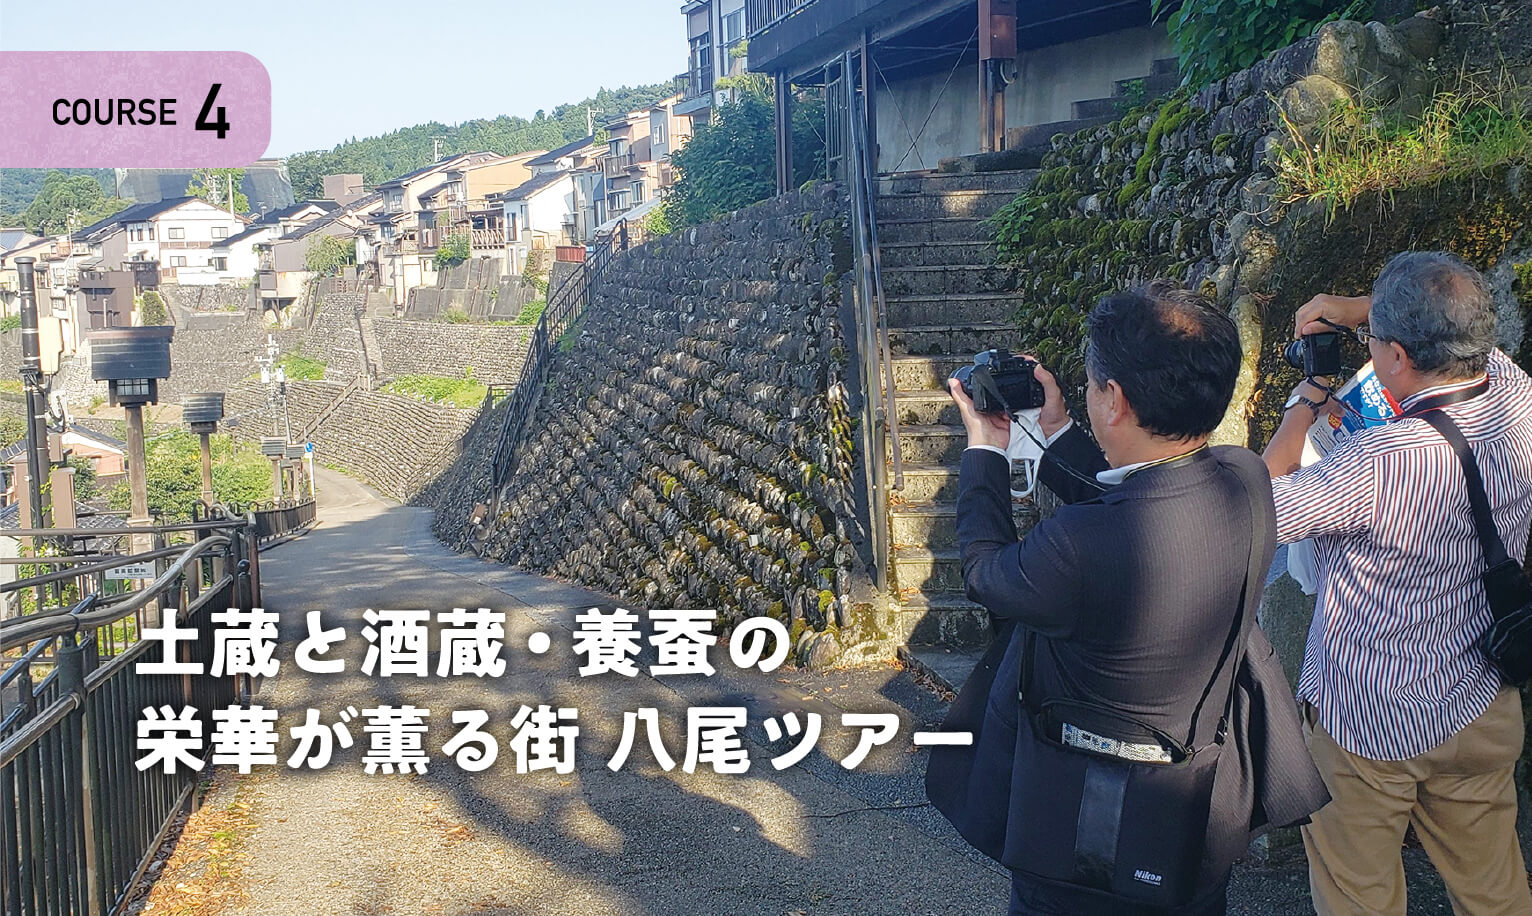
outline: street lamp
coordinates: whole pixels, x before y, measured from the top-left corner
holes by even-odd
[[[170,376],[170,346],[174,329],[171,325],[96,330],[89,335],[92,380],[108,382],[110,403],[125,408],[128,437],[128,472],[130,488],[130,525],[146,525],[150,521],[147,503],[147,482],[143,416],[143,405],[157,403],[158,381]]]
[[[202,477],[202,501],[211,508],[214,498],[212,476],[210,437],[216,430],[218,423],[224,418],[224,402],[225,396],[223,392],[210,392],[191,395],[183,401],[182,410],[183,419],[200,438]]]

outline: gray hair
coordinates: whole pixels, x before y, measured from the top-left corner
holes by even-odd
[[[1483,373],[1489,354],[1496,345],[1496,313],[1491,293],[1481,273],[1455,256],[1444,252],[1406,252],[1392,258],[1374,282],[1370,315],[1371,331],[1380,338],[1400,343],[1418,372],[1450,378],[1467,378]]]

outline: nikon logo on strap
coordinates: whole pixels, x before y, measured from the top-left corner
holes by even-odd
[[[1139,869],[1134,872],[1134,880],[1157,887],[1161,885],[1163,880],[1162,876],[1143,869]]]

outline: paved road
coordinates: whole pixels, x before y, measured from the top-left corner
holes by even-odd
[[[238,914],[471,914],[753,915],[1003,914],[1007,886],[1004,871],[969,849],[925,803],[921,782],[926,756],[908,744],[909,732],[938,724],[943,706],[899,669],[741,674],[717,651],[713,678],[579,677],[570,638],[574,612],[612,601],[580,589],[449,552],[430,537],[428,511],[393,504],[346,477],[320,469],[321,527],[262,556],[265,605],[283,615],[282,673],[264,685],[256,702],[282,710],[283,731],[312,706],[329,722],[344,708],[409,703],[431,709],[431,768],[426,775],[364,776],[360,757],[367,738],[353,725],[359,743],[318,773],[271,767],[241,781],[240,795],[257,827],[245,844],[247,901],[228,910]],[[507,613],[507,673],[498,679],[368,678],[356,673],[363,656],[361,613],[365,608],[448,608],[491,606]],[[743,776],[661,770],[640,739],[628,764],[617,774],[605,767],[618,741],[624,711],[658,708],[670,754],[681,760],[687,707],[746,705],[751,769]],[[573,774],[518,774],[509,748],[510,720],[521,704],[579,708],[578,768]],[[1310,913],[1300,848],[1274,852],[1269,866],[1243,865],[1234,872],[1230,913],[1268,916]],[[466,773],[439,752],[451,733],[451,710],[485,709],[501,746],[499,762],[482,773]],[[324,611],[326,626],[345,625],[347,673],[309,676],[292,665],[292,652],[308,610]],[[833,726],[847,712],[897,712],[905,740],[874,752],[855,773],[839,766],[850,739]],[[819,713],[827,725],[817,753],[781,773],[768,764],[787,744],[769,742],[760,723],[790,711]],[[1439,881],[1415,851],[1408,854],[1413,913],[1450,913]],[[528,638],[539,631],[552,637],[552,649],[540,657],[528,651]]]
[[[259,827],[247,842],[245,914],[459,913],[492,914],[984,914],[1004,912],[1005,874],[967,849],[931,810],[920,806],[924,754],[911,753],[908,731],[936,723],[941,707],[899,670],[741,676],[722,657],[715,678],[578,677],[570,635],[572,612],[610,601],[575,588],[451,554],[429,538],[426,511],[387,503],[347,478],[321,471],[321,527],[262,556],[265,605],[283,615],[282,672],[263,687],[256,701],[283,710],[283,730],[313,706],[329,721],[344,707],[410,703],[431,709],[433,764],[425,776],[364,776],[359,745],[321,771],[267,770],[242,792]],[[371,679],[352,673],[363,655],[360,616],[365,608],[448,608],[486,606],[507,612],[508,671],[501,679]],[[741,776],[661,771],[640,739],[629,764],[615,775],[606,766],[620,735],[623,711],[655,706],[666,723],[683,723],[687,706],[743,704],[751,708],[751,769]],[[543,703],[580,709],[577,772],[518,774],[508,747],[509,721],[520,705]],[[468,774],[440,755],[452,709],[488,710],[502,756],[487,772]],[[782,746],[768,746],[759,721],[790,710],[819,712],[827,723],[822,755],[779,773],[768,764]],[[831,727],[843,711],[901,713],[906,740],[873,755],[855,774],[835,762],[849,747]],[[292,664],[292,648],[308,610],[324,610],[326,627],[345,621],[348,673],[332,676],[307,675]],[[540,658],[526,649],[531,633],[548,632],[553,648]],[[666,742],[679,763],[684,749],[684,731],[669,729]]]

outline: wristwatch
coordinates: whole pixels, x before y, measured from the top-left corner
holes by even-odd
[[[1321,406],[1331,398],[1328,392],[1324,399],[1317,402],[1300,393],[1294,392],[1284,405],[1284,412],[1300,404],[1309,407],[1317,419]]]

